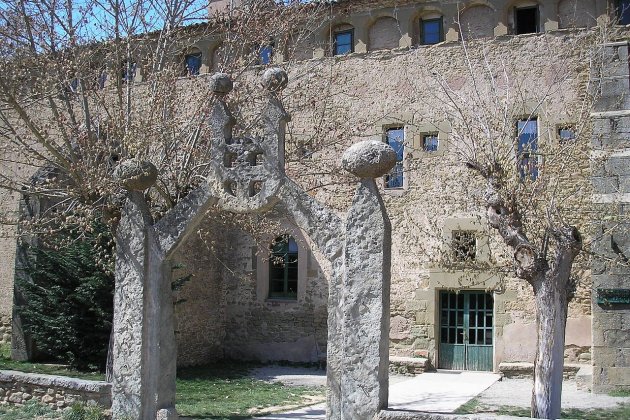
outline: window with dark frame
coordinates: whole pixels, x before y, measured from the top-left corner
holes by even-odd
[[[539,32],[539,11],[537,6],[533,6],[529,7],[519,7],[515,8],[514,16],[515,26],[515,34],[522,34],[535,33]]]
[[[626,25],[630,24],[630,0],[617,0],[616,4],[617,8],[617,15],[618,23],[622,25]]]
[[[121,78],[123,82],[131,82],[134,80],[136,72],[136,62],[130,63],[126,61],[122,63],[121,70]]]
[[[538,127],[536,118],[518,120],[516,125],[518,142],[517,149],[518,172],[521,180],[536,180],[538,176]]]
[[[351,29],[343,31],[335,32],[333,36],[334,36],[333,45],[333,55],[342,55],[354,52],[354,31],[355,30]]]
[[[269,266],[269,298],[278,299],[297,300],[298,282],[298,245],[294,238],[288,235],[282,235],[274,240],[271,247]]]
[[[476,235],[474,231],[458,230],[452,232],[452,247],[453,257],[455,261],[462,262],[472,261],[476,259],[477,246]]]
[[[558,127],[557,133],[560,144],[564,144],[569,143],[575,141],[576,137],[576,131],[574,126],[570,125],[564,125]]]
[[[396,163],[389,173],[385,175],[385,189],[399,189],[404,187],[404,169],[403,165],[404,153],[404,127],[393,127],[387,129],[385,135],[387,144],[391,146],[396,153],[397,159]]]
[[[439,141],[438,135],[437,133],[433,133],[431,134],[426,134],[422,136],[423,142],[423,150],[426,152],[434,152],[438,151]]]
[[[424,19],[420,20],[420,43],[423,45],[429,45],[438,43],[443,40],[442,33],[442,17],[434,19]]]
[[[185,55],[184,60],[186,75],[190,76],[194,76],[199,75],[202,63],[202,52],[194,52]]]

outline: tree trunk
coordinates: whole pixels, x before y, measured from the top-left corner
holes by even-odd
[[[565,332],[568,308],[568,304],[572,291],[568,281],[569,273],[559,273],[552,270],[534,289],[536,304],[538,335],[537,351],[534,369],[534,384],[532,396],[531,416],[535,418],[554,419],[560,418],[564,357]]]

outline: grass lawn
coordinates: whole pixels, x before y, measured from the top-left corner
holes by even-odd
[[[619,419],[630,419],[630,405],[626,404],[620,404],[615,408],[599,408],[590,410],[578,409],[563,409],[561,413],[561,418],[581,420],[597,420],[602,419],[606,420]],[[459,414],[492,413],[494,414],[530,418],[530,409],[521,407],[503,406],[494,407],[486,406],[477,399],[474,399],[459,407],[454,413]]]
[[[180,415],[197,419],[227,419],[231,420],[244,419],[274,411],[279,411],[280,407],[293,406],[303,406],[322,401],[325,394],[325,387],[291,387],[276,383],[269,383],[251,378],[247,376],[248,371],[257,365],[236,362],[223,363],[182,369],[178,371],[177,388],[177,410]]]
[[[104,374],[97,372],[82,372],[70,369],[57,365],[41,364],[37,363],[13,361],[10,357],[10,345],[6,344],[2,344],[0,347],[0,370],[14,370],[28,373],[32,373],[56,375],[66,376],[83,379],[103,381],[106,378]]]

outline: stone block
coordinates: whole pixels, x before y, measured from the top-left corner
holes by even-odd
[[[610,367],[606,369],[607,373],[608,383],[615,386],[624,386],[622,387],[630,386],[630,367]]]
[[[614,193],[619,192],[619,177],[615,176],[596,176],[591,178],[594,190],[598,193]]]
[[[606,173],[612,176],[615,175],[622,176],[626,175],[630,175],[630,156],[611,156],[605,161],[604,166]]]
[[[588,365],[581,367],[575,376],[576,384],[578,390],[589,390],[589,392],[592,387],[593,379],[593,367]]]

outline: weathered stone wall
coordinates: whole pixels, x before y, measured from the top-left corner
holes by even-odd
[[[173,257],[173,282],[180,285],[174,289],[175,328],[177,347],[178,366],[195,365],[217,361],[224,357],[223,345],[225,334],[225,316],[224,283],[222,279],[222,263],[224,256],[223,241],[205,241],[194,235],[188,243],[183,245]],[[209,229],[213,233],[212,238],[225,238],[219,226],[205,223],[202,229]]]
[[[627,41],[606,45],[604,52],[604,63],[599,72],[593,75],[601,94],[592,112],[593,128],[594,201],[601,206],[599,216],[594,220],[597,224],[595,249],[597,254],[592,263],[593,281],[593,391],[606,392],[619,388],[630,389],[630,303],[598,301],[598,294],[606,290],[616,289],[620,292],[630,293],[628,257],[630,249],[630,223],[628,217],[630,206],[630,97],[629,49]]]
[[[0,371],[0,405],[21,405],[33,400],[49,406],[54,409],[62,409],[68,407],[77,402],[96,404],[106,409],[111,406],[111,384],[100,381],[92,381],[58,376],[26,373],[11,371]]]

